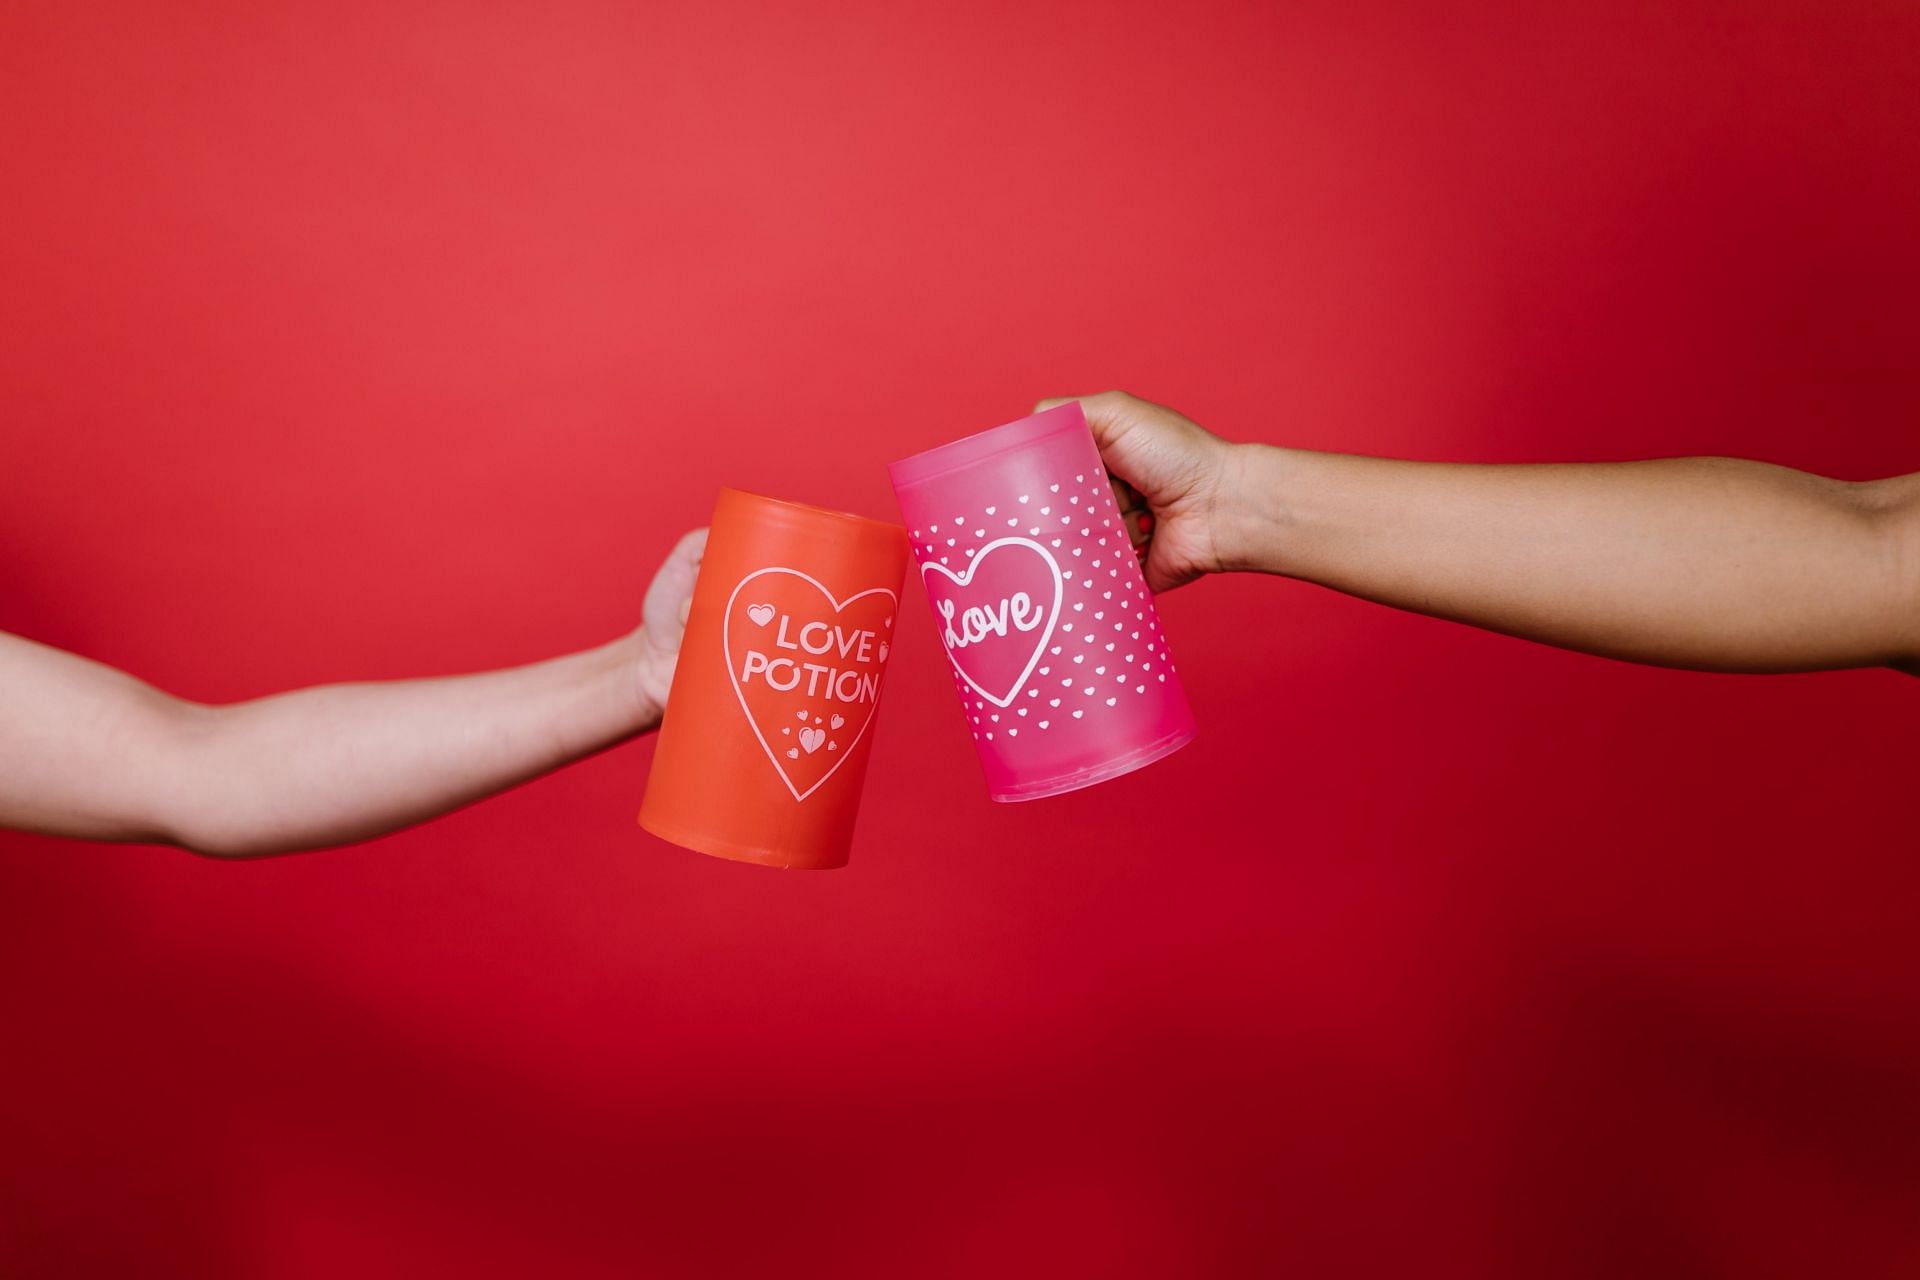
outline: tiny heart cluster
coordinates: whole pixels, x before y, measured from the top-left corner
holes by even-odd
[[[839,750],[839,741],[827,736],[829,730],[840,730],[847,722],[842,715],[835,713],[826,718],[824,729],[820,717],[814,715],[812,725],[805,725],[810,713],[803,709],[797,713],[797,717],[804,725],[798,733],[798,746],[787,750],[786,757],[798,760],[801,750],[811,755],[824,745],[829,751]],[[794,732],[790,726],[781,729],[782,735],[790,735]]]

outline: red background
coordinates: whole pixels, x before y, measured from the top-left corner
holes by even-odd
[[[1634,669],[1388,612],[1295,583],[1207,582],[1162,601],[1203,735],[1178,757],[1116,784],[1028,807],[989,805],[923,611],[909,610],[850,871],[787,876],[676,851],[632,825],[651,747],[636,743],[414,832],[328,854],[230,866],[167,851],[0,837],[0,1273],[10,1276],[695,1275],[716,1274],[1911,1275],[1920,1263],[1920,881],[1914,808],[1920,687],[1886,672],[1755,680]],[[1368,6],[89,5],[14,2],[0,15],[0,626],[106,660],[197,699],[236,699],[307,682],[475,670],[590,645],[632,626],[650,569],[723,483],[890,514],[882,461],[1023,413],[1037,396],[1122,384],[1240,438],[1478,461],[1734,453],[1860,478],[1920,467],[1920,13],[1901,3]]]

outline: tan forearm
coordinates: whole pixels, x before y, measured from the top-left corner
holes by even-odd
[[[1733,671],[1784,671],[1911,662],[1920,639],[1914,512],[1920,500],[1920,476],[1857,486],[1759,463],[1719,459],[1682,459],[1620,464],[1489,466],[1419,463],[1255,447],[1242,447],[1222,520],[1222,556],[1231,566],[1287,574],[1375,601],[1589,652],[1666,665]]]

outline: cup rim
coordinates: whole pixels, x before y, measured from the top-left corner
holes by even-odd
[[[729,494],[748,499],[758,504],[765,504],[815,517],[826,517],[845,521],[894,533],[905,533],[904,525],[837,509],[822,507],[730,486],[722,486],[719,492],[723,495]]]
[[[971,434],[888,464],[890,479],[896,491],[923,483],[960,469],[976,465],[1015,449],[1025,447],[1064,432],[1086,428],[1084,413],[1078,401],[1070,401],[1011,422]]]

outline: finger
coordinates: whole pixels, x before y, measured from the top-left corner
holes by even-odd
[[[680,593],[690,592],[700,570],[708,537],[708,530],[700,527],[681,536],[656,572],[656,579],[664,590]]]
[[[1187,579],[1177,579],[1169,571],[1161,558],[1153,554],[1150,543],[1143,569],[1149,591],[1156,595],[1172,590],[1182,585]]]
[[[1144,403],[1122,391],[1110,390],[1096,394],[1046,398],[1038,402],[1037,412],[1071,403],[1078,403],[1090,430],[1103,454],[1115,446],[1137,421],[1135,410]]]
[[[697,567],[701,563],[710,530],[702,526],[682,535],[670,553],[670,558],[680,558]]]
[[[677,614],[677,619],[680,625],[684,629],[688,622],[690,616],[691,602],[691,596],[681,602]]]
[[[1154,522],[1149,505],[1142,494],[1119,475],[1108,471],[1109,483],[1120,519],[1135,553],[1144,557]]]
[[[707,539],[707,529],[691,530],[680,538],[656,570],[646,589],[643,599],[643,615],[664,637],[677,621],[682,628],[686,617],[684,606],[690,599],[697,581]]]

